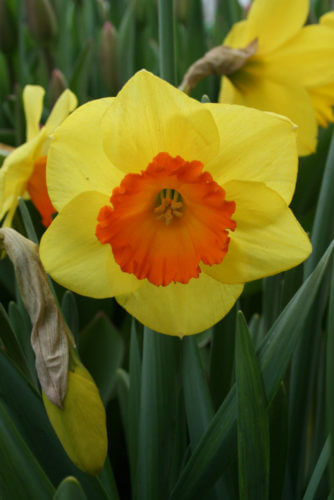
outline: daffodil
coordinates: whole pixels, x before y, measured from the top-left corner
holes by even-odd
[[[44,90],[41,86],[27,85],[23,92],[23,100],[26,122],[26,142],[14,150],[5,160],[0,170],[0,220],[4,218],[3,225],[10,226],[18,204],[18,197],[29,196],[41,215],[43,225],[48,226],[51,222],[55,210],[50,201],[46,186],[46,162],[50,141],[50,135],[77,105],[77,99],[71,91],[65,90],[55,104],[44,126],[40,127],[40,120],[42,115]]]
[[[317,124],[324,126],[330,121],[334,121],[332,106],[334,102],[334,31],[325,20],[319,25],[303,26],[308,16],[309,0],[254,0],[246,20],[236,23],[224,41],[224,45],[239,48],[245,47],[256,39],[258,43],[257,52],[246,62],[244,66],[233,74],[223,78],[219,100],[223,102],[241,104],[285,115],[298,125],[298,148],[300,156],[315,152],[317,139]]]
[[[39,254],[46,269],[56,281],[77,293],[97,298],[114,297],[130,313],[147,326],[162,333],[181,336],[201,331],[213,325],[227,313],[241,293],[245,282],[280,272],[298,264],[307,258],[311,250],[309,239],[288,207],[294,191],[298,162],[294,124],[284,117],[245,107],[220,104],[202,104],[146,71],[139,71],[124,87],[116,98],[93,101],[77,109],[55,132],[49,154],[47,176],[49,195],[58,214],[42,237]]]

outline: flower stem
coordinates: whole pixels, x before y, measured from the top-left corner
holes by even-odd
[[[173,0],[159,0],[158,8],[159,30],[160,73],[160,77],[172,84],[176,85],[175,64],[175,56],[174,33],[174,21]]]

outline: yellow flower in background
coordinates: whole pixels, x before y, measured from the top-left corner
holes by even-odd
[[[223,44],[237,49],[245,47],[254,40],[258,39],[258,48],[256,54],[250,58],[242,68],[233,74],[223,78],[219,101],[229,103],[241,104],[285,115],[298,125],[298,148],[300,156],[315,152],[317,140],[317,123],[323,126],[329,121],[333,121],[332,106],[334,102],[334,30],[329,27],[325,17],[320,25],[303,26],[307,18],[309,7],[309,0],[254,0],[246,20],[235,24]]]
[[[29,196],[41,215],[43,225],[48,226],[51,222],[55,210],[50,201],[46,186],[46,160],[50,142],[49,136],[77,105],[77,99],[71,91],[65,90],[55,104],[44,126],[40,128],[40,122],[43,106],[44,89],[40,86],[28,85],[23,89],[23,100],[26,122],[26,142],[14,150],[4,161],[0,171],[0,220],[4,218],[3,226],[10,226],[18,204],[18,197]]]
[[[179,336],[196,333],[210,327],[227,313],[241,293],[245,282],[276,273],[292,267],[306,259],[312,249],[308,238],[288,207],[295,188],[298,161],[294,125],[284,117],[244,107],[219,104],[201,104],[145,70],[132,77],[115,99],[99,99],[78,108],[55,132],[48,156],[47,179],[51,201],[59,213],[41,239],[40,255],[45,268],[57,282],[78,293],[96,298],[113,297],[130,313],[145,325],[160,332]]]

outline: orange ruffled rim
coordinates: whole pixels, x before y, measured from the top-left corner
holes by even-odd
[[[96,236],[102,244],[110,244],[115,260],[123,271],[135,275],[139,280],[146,279],[156,286],[166,286],[172,282],[187,284],[191,278],[198,278],[201,272],[200,263],[208,265],[218,264],[222,261],[228,250],[229,240],[228,230],[235,230],[236,222],[231,218],[235,210],[235,202],[225,200],[225,192],[212,178],[208,172],[203,172],[203,164],[198,161],[187,162],[178,156],[174,158],[167,153],[163,152],[157,155],[144,171],[139,174],[126,174],[119,187],[115,188],[110,199],[111,205],[102,207],[97,218]]]

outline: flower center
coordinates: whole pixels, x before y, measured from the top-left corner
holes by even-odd
[[[154,213],[158,220],[163,220],[167,226],[170,224],[174,217],[180,218],[183,214],[182,210],[183,208],[183,204],[181,195],[175,190],[167,188],[163,190],[159,193],[159,205],[154,209]]]
[[[159,153],[143,172],[136,174],[126,174],[119,187],[115,188],[110,199],[111,204],[101,208],[97,217],[96,237],[103,244],[110,244],[115,260],[124,272],[132,273],[139,279],[145,279],[158,286],[166,286],[171,283],[188,283],[191,278],[198,278],[201,272],[200,264],[212,265],[220,263],[228,251],[229,239],[229,230],[234,230],[237,224],[231,218],[235,210],[235,202],[225,200],[225,191],[214,181],[208,172],[203,172],[203,164],[198,161],[187,162],[180,157],[173,158],[167,153]]]
[[[28,181],[27,186],[27,190],[32,201],[34,205],[39,212],[42,218],[42,223],[46,228],[51,224],[52,220],[52,216],[56,211],[51,202],[48,194],[46,180],[46,168],[47,156],[43,156],[38,159],[35,163],[33,172]]]

